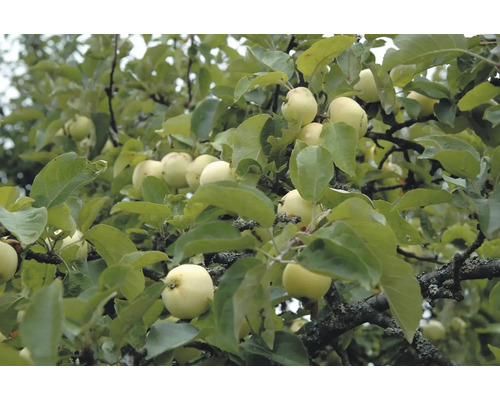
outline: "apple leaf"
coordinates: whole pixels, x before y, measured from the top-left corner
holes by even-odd
[[[390,114],[393,110],[396,100],[396,94],[394,89],[394,85],[389,75],[386,70],[382,69],[380,65],[374,63],[370,63],[369,67],[372,73],[377,87],[377,91],[379,96],[380,102],[386,114]]]
[[[64,203],[74,190],[92,181],[105,169],[105,165],[101,162],[90,162],[74,153],[65,153],[53,159],[39,172],[35,178],[29,195],[36,201],[32,204],[36,207],[46,207],[55,206]]]
[[[415,189],[405,193],[395,204],[394,202],[393,208],[399,212],[410,209],[415,208],[423,207],[429,205],[439,204],[446,203],[450,203],[453,201],[453,197],[451,193],[443,189]]]
[[[143,316],[153,305],[161,294],[165,287],[164,283],[158,282],[149,286],[127,306],[120,311],[115,319],[112,320],[110,328],[110,336],[118,348],[122,346],[124,339],[128,334],[137,324],[142,325],[142,320]],[[145,332],[147,327],[143,327]]]
[[[414,271],[410,264],[394,256],[384,256],[380,253],[379,256],[382,266],[381,283],[385,293],[392,313],[402,330],[408,342],[411,343],[415,332],[419,325],[422,314],[422,304],[423,300],[420,289],[420,285],[414,275]]]
[[[474,204],[477,211],[480,228],[487,239],[495,239],[499,237],[500,233],[500,186],[497,186],[494,191],[489,194],[487,198],[479,197],[478,195],[472,194],[470,196]]]
[[[113,168],[113,177],[116,178],[127,166],[138,163],[143,160],[147,159],[147,155],[143,154],[144,146],[143,142],[137,139],[128,139],[124,144],[121,149],[121,151],[114,163]]]
[[[142,181],[141,189],[143,200],[150,203],[163,204],[166,196],[171,193],[167,185],[165,185],[164,181],[154,176],[145,176]]]
[[[491,99],[495,98],[500,92],[500,87],[494,85],[489,82],[482,82],[466,93],[458,102],[458,106],[461,111],[469,111],[478,106],[482,104],[488,103]]]
[[[168,260],[168,256],[164,253],[159,251],[137,251],[125,255],[120,259],[119,264],[125,265],[129,265],[135,269],[139,269],[150,266],[154,264],[159,262]]]
[[[205,140],[209,138],[209,134],[212,130],[212,122],[216,112],[218,106],[220,102],[220,99],[211,98],[203,100],[196,108],[191,115],[191,129],[195,135],[198,140]]]
[[[241,185],[235,182],[229,181],[222,181],[201,185],[190,199],[191,203],[197,202],[220,207],[224,209],[254,220],[264,227],[270,227],[274,223],[275,217],[275,212],[273,203],[264,193],[257,189],[249,186]]]
[[[252,79],[246,76],[242,77],[235,86],[234,101],[237,102],[245,93],[265,86],[277,84],[281,85],[285,85],[288,80],[287,75],[283,72],[276,72],[261,73],[253,74],[256,76]]]
[[[417,68],[416,72],[428,68],[432,66],[445,64],[449,60],[454,58],[468,50],[468,42],[464,35],[426,34],[402,34],[397,36],[393,39],[395,45],[399,50],[389,49],[385,54],[382,65],[385,70],[390,70],[399,65],[405,65],[424,64],[421,68]]]
[[[160,204],[143,201],[123,201],[118,203],[113,206],[110,212],[111,215],[120,211],[128,213],[138,214],[149,218],[153,218],[156,220],[163,220],[171,218],[173,214],[169,207],[163,204]]]
[[[405,219],[401,217],[401,216],[397,210],[392,209],[392,204],[382,200],[375,200],[374,202],[376,210],[383,214],[396,236],[398,245],[418,245],[423,244],[423,239],[419,231]]]
[[[128,237],[128,236],[118,229],[112,226],[103,224],[99,224],[90,229],[87,233],[84,234],[83,238],[91,243],[107,264],[109,266],[118,265],[123,255],[137,251],[137,249],[133,242]]]
[[[25,245],[33,243],[40,237],[47,223],[47,210],[45,207],[35,208],[28,206],[14,212],[10,212],[1,206],[0,207],[0,223],[8,230],[18,238],[21,243]]]
[[[302,146],[295,147],[290,159],[290,177],[294,186],[298,191],[303,199],[316,203],[322,198],[329,185],[330,180],[333,178],[334,169],[332,159],[329,151],[320,146]]]
[[[345,123],[341,122],[333,124],[330,122],[325,122],[320,136],[322,146],[329,150],[336,166],[349,175],[354,175],[356,168],[356,149],[358,141],[358,134],[355,128]]]
[[[196,338],[200,332],[194,325],[187,323],[175,323],[163,320],[159,320],[152,325],[151,328],[146,337],[146,345],[147,355],[146,359],[150,359],[159,355],[165,352],[187,344]]]
[[[297,59],[297,69],[304,74],[304,76],[309,77],[313,75],[317,68],[331,62],[333,58],[338,57],[343,51],[347,49],[356,41],[356,37],[341,35],[336,35],[332,37],[323,39],[316,42],[309,48],[299,55]]]
[[[82,233],[86,233],[97,217],[99,213],[106,204],[112,200],[108,197],[95,197],[90,199],[84,203],[78,215],[78,226]]]
[[[250,257],[237,260],[223,276],[220,282],[218,290],[215,293],[212,310],[215,323],[215,330],[207,339],[210,343],[227,351],[238,353],[239,343],[239,331],[245,317],[248,306],[254,299],[255,293],[260,285],[266,271],[266,265],[261,261]]]
[[[373,205],[372,200],[367,196],[361,193],[355,192],[349,192],[344,190],[338,189],[328,188],[320,202],[324,207],[329,208],[333,208],[337,206],[346,200],[352,198],[359,198],[371,205]]]
[[[243,234],[228,222],[214,220],[195,227],[182,235],[175,242],[173,246],[174,256],[172,260],[173,264],[177,264],[188,257],[198,254],[207,253],[213,253],[227,251],[236,251],[255,248],[256,242],[255,237],[249,234]]]
[[[106,289],[111,289],[119,291],[127,300],[133,300],[144,290],[145,284],[145,279],[142,270],[136,269],[129,265],[117,265],[105,269],[99,277],[98,288],[101,292]]]
[[[241,161],[247,159],[251,159],[257,161],[262,168],[266,165],[266,159],[262,145],[261,138],[261,134],[270,117],[266,114],[259,114],[248,119],[238,126],[234,133],[234,145],[232,158],[233,166],[237,169]]]
[[[165,137],[171,134],[179,134],[186,137],[190,136],[191,126],[191,116],[188,114],[180,114],[182,115],[175,116],[167,119],[163,124],[162,129],[159,133],[160,136]]]
[[[42,288],[36,292],[31,298],[27,309],[20,326],[20,331],[23,344],[28,348],[36,365],[55,366],[58,360],[58,347],[61,341],[62,336],[63,316],[62,304],[63,290],[63,285],[60,279],[54,281],[48,286]]]
[[[385,216],[374,209],[373,205],[358,197],[351,197],[346,200],[332,209],[330,214],[326,217],[329,221],[344,220],[361,220],[367,222],[377,222],[383,224],[386,222]]]

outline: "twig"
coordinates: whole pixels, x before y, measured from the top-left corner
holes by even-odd
[[[114,87],[113,89],[114,81],[114,74],[117,63],[118,46],[118,42],[119,36],[117,33],[114,37],[115,44],[114,45],[114,53],[110,75],[110,80],[109,87],[105,90],[108,97],[108,103],[110,114],[110,119],[111,119],[110,123],[111,127],[110,132],[110,138],[114,146],[117,147],[118,145],[117,135],[118,133],[118,129],[113,109],[112,102]]]

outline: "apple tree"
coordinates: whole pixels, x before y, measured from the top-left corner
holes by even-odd
[[[89,35],[26,35],[4,38],[19,43],[19,60],[7,62],[0,52],[0,63],[12,71],[10,78],[18,97],[0,100],[0,365],[499,365],[500,359],[500,35],[427,35],[166,35],[157,36]]]

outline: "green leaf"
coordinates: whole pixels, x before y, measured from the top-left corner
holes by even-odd
[[[113,177],[116,178],[126,167],[130,165],[139,163],[140,161],[144,160],[148,157],[143,154],[144,144],[140,140],[136,139],[128,139],[122,147],[121,151],[114,163],[113,168]]]
[[[123,340],[127,335],[135,326],[137,324],[141,323],[143,315],[152,307],[164,289],[165,285],[161,282],[157,282],[148,287],[126,307],[120,311],[115,319],[111,322],[110,331],[110,335],[114,343],[120,348],[123,344]]]
[[[367,222],[377,222],[385,225],[386,220],[385,216],[374,209],[373,205],[358,197],[351,197],[335,207],[327,217],[329,221],[344,220],[361,220]]]
[[[27,366],[31,365],[28,360],[19,355],[19,351],[13,347],[2,343],[0,343],[0,366]]]
[[[500,87],[494,85],[489,82],[482,82],[471,90],[466,93],[458,102],[458,106],[461,111],[469,111],[478,106],[487,103],[499,94],[500,94]]]
[[[390,114],[393,110],[396,100],[396,95],[393,83],[388,73],[381,66],[374,63],[370,63],[369,67],[372,73],[377,87],[377,91],[379,96],[382,107],[386,113],[386,114]]]
[[[198,202],[219,207],[232,212],[237,213],[242,216],[253,219],[264,227],[270,227],[274,223],[275,215],[274,205],[270,199],[262,192],[255,188],[228,181],[221,181],[213,183],[202,185],[197,189],[194,195],[190,198],[189,202]]]
[[[307,77],[311,77],[319,67],[331,62],[333,58],[338,57],[343,51],[347,49],[356,41],[355,37],[340,35],[336,35],[332,37],[323,39],[316,42],[309,48],[299,55],[297,59],[297,69]]]
[[[198,336],[199,332],[198,328],[188,323],[175,323],[168,321],[160,320],[153,324],[146,338],[146,345],[147,355],[146,359],[150,359],[168,351],[184,345],[192,341]]]
[[[84,203],[78,215],[78,225],[82,233],[85,233],[92,225],[102,209],[106,203],[110,202],[110,197],[96,197],[91,199],[90,199]]]
[[[396,257],[392,256],[384,256],[379,254],[382,267],[381,283],[388,300],[391,312],[402,330],[408,342],[411,343],[415,332],[419,325],[422,314],[422,304],[423,300],[420,289],[420,285],[415,277],[411,265]]]
[[[396,236],[398,245],[418,245],[423,244],[423,239],[419,231],[405,219],[401,217],[398,211],[392,208],[392,204],[382,200],[374,200],[375,208],[385,216],[388,223],[392,229]]]
[[[47,226],[62,230],[67,231],[71,234],[73,234],[76,228],[76,224],[74,220],[71,215],[71,209],[64,203],[59,205],[48,208],[47,213]]]
[[[227,251],[237,251],[254,248],[257,244],[255,237],[249,234],[241,234],[231,223],[227,222],[214,220],[198,226],[185,233],[176,240],[174,244],[174,254],[173,263],[177,264],[186,258],[197,254],[208,253],[213,253]]]
[[[169,118],[162,124],[162,129],[159,133],[160,136],[165,137],[172,134],[178,134],[187,137],[189,137],[191,130],[191,116],[188,114],[182,114],[177,116]]]
[[[58,360],[58,347],[61,341],[62,335],[63,313],[62,306],[63,286],[61,280],[55,280],[52,284],[39,290],[33,294],[25,314],[21,322],[20,329],[21,336],[23,343],[29,350],[36,365],[42,365],[55,366]]]
[[[321,145],[330,151],[334,162],[336,166],[349,175],[354,175],[356,170],[356,149],[358,141],[358,134],[355,128],[342,122],[333,124],[330,122],[326,122],[321,133]]]
[[[113,206],[110,212],[111,215],[120,211],[130,213],[142,215],[149,217],[155,217],[160,220],[163,220],[171,218],[173,214],[169,207],[163,204],[152,203],[144,201],[123,201],[118,203]]]
[[[285,73],[290,80],[295,70],[295,64],[292,57],[288,54],[284,52],[280,51],[274,51],[270,50],[265,52],[261,59],[262,62],[271,69]]]
[[[99,224],[90,229],[87,233],[84,234],[83,238],[91,243],[107,264],[109,266],[118,265],[122,256],[129,253],[136,252],[137,250],[133,242],[128,237],[128,236],[118,229],[109,225]]]
[[[320,202],[325,208],[333,208],[337,206],[348,199],[353,198],[359,198],[371,205],[373,205],[371,199],[367,196],[361,193],[355,192],[349,192],[344,190],[338,189],[328,188]]]
[[[499,237],[500,231],[500,186],[491,192],[487,198],[483,198],[476,195],[470,195],[477,211],[480,228],[487,239],[494,239]]]
[[[382,66],[385,70],[389,70],[399,65],[425,64],[414,72],[417,72],[435,65],[441,65],[463,53],[468,49],[468,42],[464,35],[424,34],[402,34],[394,37],[394,43],[398,50],[390,49],[385,53]]]
[[[56,266],[54,265],[42,263],[34,260],[24,260],[22,266],[21,272],[21,276],[24,287],[34,292],[44,286],[46,286],[53,281],[56,268]]]
[[[14,212],[10,212],[1,206],[0,207],[0,223],[13,234],[15,235],[22,244],[26,245],[34,243],[41,235],[47,223],[47,210],[45,207],[35,208],[28,206]]]
[[[494,346],[490,344],[487,345],[489,349],[493,354],[494,355],[497,362],[500,362],[500,348]]]
[[[474,179],[480,174],[480,162],[471,153],[466,151],[444,150],[445,151],[440,151],[432,157],[428,157],[439,161],[445,170],[451,174],[464,178]],[[423,158],[421,155],[419,158]]]
[[[11,206],[12,206],[20,196],[20,191],[19,187],[9,186],[2,186],[4,187],[0,187],[0,205],[10,211],[11,211],[10,205]]]
[[[241,97],[248,92],[265,86],[278,84],[284,86],[288,80],[287,75],[283,72],[268,72],[270,73],[254,74],[258,76],[252,79],[245,76],[240,79],[236,85],[235,89],[234,98],[234,102],[238,102]]]
[[[44,117],[44,113],[38,109],[32,108],[21,108],[15,110],[2,120],[2,124],[14,124],[18,122],[21,122],[41,119]]]
[[[137,251],[125,255],[120,259],[119,264],[125,265],[129,265],[135,269],[139,269],[150,266],[154,264],[159,262],[169,260],[166,254],[162,252],[158,251]]]
[[[191,129],[195,135],[198,140],[205,140],[209,138],[209,134],[212,130],[212,123],[215,113],[221,100],[212,98],[211,99],[207,99],[201,102],[193,112],[191,116]]]
[[[64,203],[69,196],[78,188],[94,180],[104,169],[104,164],[97,162],[92,163],[74,153],[65,153],[51,160],[40,172],[35,178],[31,189],[30,196],[35,200],[34,207],[46,207],[55,206]]]
[[[406,193],[393,205],[393,209],[399,212],[410,209],[415,208],[423,207],[429,205],[447,203],[451,203],[453,200],[451,193],[443,189],[415,189]]]
[[[270,117],[266,114],[260,114],[247,119],[241,124],[237,128],[234,133],[234,146],[232,158],[233,165],[237,169],[241,161],[247,159],[256,160],[263,169],[267,162],[261,140],[261,135],[264,128]]]
[[[492,124],[492,128],[496,128],[500,123],[500,105],[496,105],[487,108],[484,113],[484,119],[488,121]]]
[[[141,189],[143,200],[146,202],[161,204],[163,204],[167,195],[170,194],[169,188],[164,182],[164,181],[154,176],[145,176],[143,179]]]
[[[298,190],[301,197],[308,201],[316,203],[322,198],[329,185],[330,180],[333,178],[334,169],[331,155],[329,151],[320,146],[307,146],[303,147],[296,147],[292,153],[290,160],[290,177],[295,188]]]
[[[207,339],[211,343],[227,351],[238,353],[239,339],[239,332],[247,311],[248,305],[254,300],[256,291],[257,291],[266,272],[266,265],[259,260],[250,257],[237,260],[226,272],[220,281],[219,287],[215,293],[212,311],[216,329]]]

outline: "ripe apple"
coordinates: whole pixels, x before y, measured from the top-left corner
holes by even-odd
[[[234,180],[234,173],[229,163],[223,160],[219,160],[208,164],[203,170],[200,175],[199,181],[201,185],[205,184],[219,181],[224,180]]]
[[[163,179],[162,175],[163,173],[163,169],[164,165],[160,161],[154,160],[145,160],[138,163],[134,170],[132,178],[132,182],[134,187],[139,190],[141,189],[142,182],[145,176],[154,176],[160,179]]]
[[[80,115],[76,115],[64,124],[64,129],[68,135],[72,137],[76,141],[78,142],[89,136],[90,133],[93,128],[93,123],[91,119],[85,116]]]
[[[167,285],[162,294],[162,298],[166,308],[172,316],[182,319],[192,319],[199,316],[208,310],[210,300],[213,299],[214,289],[212,278],[205,268],[194,264],[182,264],[172,269],[163,280]]]
[[[12,246],[5,242],[0,241],[0,285],[12,279],[16,271],[18,264],[18,255],[16,251]]]
[[[192,190],[196,190],[200,184],[200,176],[205,167],[209,164],[220,160],[216,157],[208,154],[204,154],[197,157],[192,161],[189,164],[186,169],[185,177],[188,185]]]
[[[78,249],[76,253],[76,259],[83,259],[87,258],[89,247],[87,240],[82,240],[82,234],[80,230],[76,230],[73,236],[68,236],[63,239],[61,247],[61,251],[70,246],[74,244],[78,245]]]
[[[303,199],[299,194],[298,190],[294,189],[283,196],[278,205],[277,209],[277,213],[286,213],[292,216],[301,216],[301,222],[297,225],[299,228],[306,227],[311,223],[313,214],[313,210],[314,206],[312,202]],[[316,216],[321,212],[321,208],[317,205],[314,211],[314,215]]]
[[[368,119],[365,111],[356,101],[348,97],[336,97],[330,104],[328,110],[328,115],[332,123],[343,122],[354,127],[357,130],[359,138],[363,137],[367,130]]]
[[[192,160],[191,155],[181,152],[172,152],[163,157],[161,161],[163,168],[163,179],[165,183],[169,186],[173,188],[182,188],[188,186],[186,179],[186,171],[187,167]]]
[[[360,72],[359,77],[359,81],[354,85],[354,89],[361,91],[357,96],[361,99],[368,102],[378,102],[380,99],[378,93],[377,87],[375,81],[372,71],[369,69],[365,69]]]
[[[440,321],[436,320],[431,320],[421,328],[422,335],[429,340],[433,342],[437,342],[445,338],[445,329],[443,325]]]
[[[312,122],[316,116],[318,111],[318,105],[311,91],[305,87],[297,87],[297,88],[290,90],[287,94],[281,109],[285,119],[290,122],[297,122],[304,126]]]
[[[298,136],[298,139],[310,145],[320,145],[320,135],[322,131],[323,126],[321,123],[313,122],[302,127],[302,128]]]
[[[435,105],[438,101],[438,100],[428,97],[417,92],[411,91],[407,96],[407,98],[415,100],[420,104],[421,108],[420,112],[420,116],[427,116],[433,114],[434,110],[434,103]]]
[[[293,297],[299,299],[304,297],[313,300],[318,300],[326,294],[331,284],[331,278],[325,275],[313,272],[305,268],[298,264],[292,263],[288,263],[283,272],[282,279],[283,285],[288,294]]]

